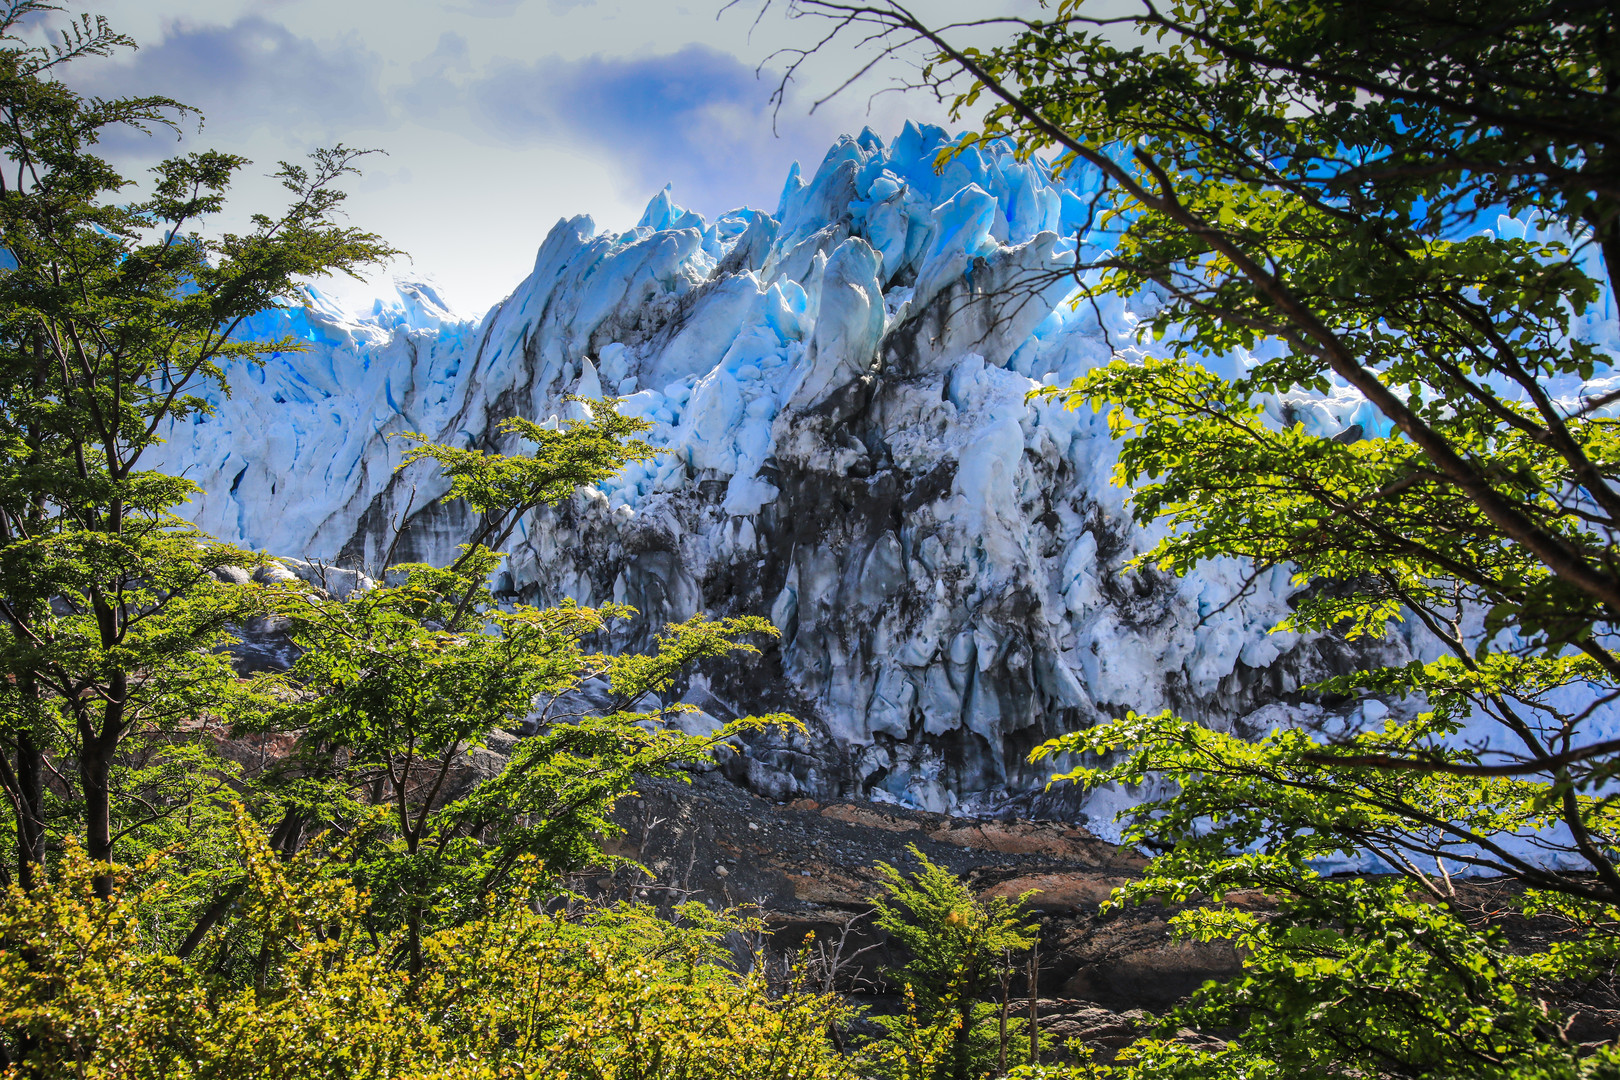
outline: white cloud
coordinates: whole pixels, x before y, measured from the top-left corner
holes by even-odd
[[[645,0],[106,0],[97,7],[144,46],[135,55],[81,64],[75,79],[102,93],[167,93],[205,111],[207,128],[187,135],[179,149],[217,147],[254,158],[225,227],[242,227],[248,211],[273,204],[280,192],[266,177],[276,162],[334,142],[384,149],[389,157],[372,159],[347,204],[352,220],[413,254],[415,269],[437,275],[452,302],[480,311],[512,289],[531,266],[535,248],[557,218],[588,212],[605,228],[633,225],[647,199],[671,180],[678,200],[709,215],[742,203],[773,209],[789,162],[815,166],[836,134],[868,124],[891,135],[908,114],[939,121],[943,110],[919,98],[883,94],[869,105],[866,92],[852,90],[810,116],[809,102],[849,70],[848,58],[825,57],[774,120],[767,103],[775,81],[754,78],[754,68],[778,47],[804,40],[808,27],[771,14],[754,26],[758,0],[715,18],[723,0],[684,4]],[[176,152],[173,140],[111,143],[116,156],[127,165]],[[984,8],[967,0],[932,0],[940,18]]]

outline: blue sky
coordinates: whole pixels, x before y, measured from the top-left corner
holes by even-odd
[[[72,82],[99,93],[163,93],[199,107],[207,117],[203,131],[110,147],[125,165],[204,145],[253,158],[234,204],[239,226],[248,211],[273,203],[277,189],[265,178],[277,162],[335,142],[386,150],[351,187],[350,217],[411,254],[368,287],[338,290],[353,301],[397,273],[432,275],[456,307],[475,315],[506,294],[528,272],[540,241],[559,217],[589,212],[603,228],[626,229],[665,182],[673,184],[676,201],[710,216],[740,204],[773,209],[791,161],[813,168],[837,134],[869,124],[887,138],[907,116],[942,122],[942,109],[919,96],[871,95],[881,84],[851,91],[811,114],[809,103],[850,70],[854,54],[829,52],[773,120],[768,100],[776,79],[754,71],[777,48],[803,41],[812,27],[783,18],[780,7],[755,23],[759,0],[748,0],[717,18],[723,0],[103,0],[95,8],[141,44],[139,52],[75,65]],[[967,0],[920,0],[919,11],[944,20],[987,7]],[[1033,7],[1032,0],[994,0],[1009,7]]]

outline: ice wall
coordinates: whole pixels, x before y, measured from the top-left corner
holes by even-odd
[[[1040,789],[1047,772],[1024,764],[1027,749],[1055,733],[1121,713],[1175,708],[1206,723],[1258,731],[1321,714],[1281,705],[1298,685],[1358,661],[1342,641],[1267,632],[1286,613],[1291,586],[1280,569],[1234,603],[1243,567],[1217,563],[1183,579],[1119,569],[1154,538],[1130,524],[1110,474],[1117,457],[1103,418],[1025,399],[1037,386],[1066,383],[1101,361],[1158,302],[1152,295],[1074,307],[1065,302],[1090,174],[1055,183],[1042,165],[975,148],[934,173],[944,131],[910,125],[887,147],[871,132],[839,141],[809,178],[794,167],[774,214],[740,209],[709,223],[660,192],[635,230],[600,234],[588,217],[559,222],[540,247],[531,276],[477,324],[455,319],[428,285],[403,283],[399,301],[354,318],[319,301],[257,320],[256,336],[297,335],[309,348],[237,375],[233,397],[169,434],[168,463],[203,485],[193,516],[209,532],[256,548],[374,568],[400,519],[408,522],[397,558],[448,558],[470,523],[434,501],[444,488],[428,468],[395,475],[404,430],[486,447],[501,417],[570,415],[562,394],[623,396],[623,410],[649,419],[662,456],[523,524],[501,577],[501,588],[529,600],[627,601],[643,613],[625,643],[692,612],[769,614],[783,635],[761,662],[696,677],[684,694],[714,715],[784,707],[810,722],[806,736],[758,742],[731,767],[768,794],[869,794],[935,810],[987,806]],[[1378,423],[1365,401],[1349,390],[1279,403],[1327,433]],[[1065,808],[1101,824],[1116,792]],[[1396,639],[1377,647],[1397,661],[1413,646]],[[1614,312],[1591,316],[1612,334]]]

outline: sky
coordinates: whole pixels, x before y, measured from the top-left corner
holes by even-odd
[[[650,198],[669,183],[676,202],[710,217],[742,204],[774,211],[791,161],[813,170],[839,133],[869,125],[887,140],[907,117],[946,123],[945,109],[925,96],[881,93],[888,75],[868,80],[812,112],[810,104],[860,65],[852,44],[838,43],[817,59],[774,115],[770,100],[782,65],[772,52],[804,43],[822,27],[787,17],[783,0],[761,13],[761,0],[668,0],[102,0],[92,9],[138,41],[139,50],[73,64],[66,78],[79,89],[100,94],[165,94],[202,110],[202,130],[109,142],[107,154],[128,170],[184,150],[214,148],[251,157],[221,227],[244,227],[248,211],[276,206],[275,164],[336,143],[384,151],[366,159],[364,175],[349,184],[348,217],[410,255],[361,283],[328,283],[350,305],[390,291],[393,276],[429,277],[458,311],[475,317],[510,292],[530,270],[539,244],[558,218],[589,213],[601,229],[633,227]],[[917,0],[916,12],[939,23],[999,8],[1033,9],[1035,0]]]

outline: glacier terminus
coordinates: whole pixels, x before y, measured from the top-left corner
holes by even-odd
[[[306,306],[262,315],[246,331],[259,338],[300,337],[309,347],[233,373],[233,394],[168,432],[161,465],[202,485],[189,511],[204,531],[257,550],[374,573],[404,519],[395,561],[449,561],[471,525],[429,466],[396,473],[408,432],[492,450],[501,418],[585,415],[566,395],[622,397],[621,411],[648,419],[660,456],[521,523],[497,580],[499,592],[534,603],[622,601],[641,611],[615,644],[636,648],[663,624],[695,614],[768,614],[782,635],[759,659],[694,677],[680,694],[701,708],[685,724],[775,709],[802,717],[805,733],[759,738],[721,767],[766,796],[864,797],[946,812],[1016,807],[1083,818],[1105,836],[1120,792],[1041,792],[1051,768],[1024,760],[1047,737],[1123,714],[1171,708],[1210,726],[1262,733],[1281,722],[1375,722],[1383,702],[1332,708],[1295,699],[1298,686],[1370,659],[1394,663],[1425,648],[1408,633],[1369,644],[1273,631],[1296,587],[1279,567],[1242,590],[1248,567],[1214,563],[1184,577],[1120,568],[1156,538],[1130,521],[1105,417],[1028,396],[1042,386],[1065,384],[1129,344],[1156,296],[1073,304],[1076,243],[1088,258],[1108,242],[1086,227],[1097,176],[1078,169],[1061,178],[996,146],[969,149],[935,172],[946,131],[910,124],[888,145],[870,131],[838,141],[810,176],[792,169],[775,213],[738,209],[709,222],[660,191],[633,230],[600,233],[587,216],[559,222],[541,244],[530,276],[479,321],[457,317],[427,282],[400,281],[398,299],[356,316],[312,293]],[[1378,428],[1381,417],[1347,390],[1278,401],[1278,409],[1327,431]]]

